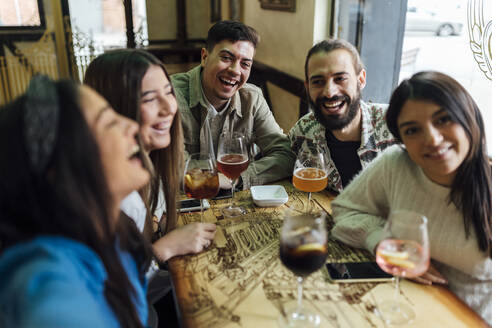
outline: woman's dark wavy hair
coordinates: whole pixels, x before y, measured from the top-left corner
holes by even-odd
[[[446,110],[454,121],[462,126],[469,140],[470,149],[465,159],[458,169],[451,187],[449,198],[463,214],[464,226],[468,237],[470,233],[470,225],[474,228],[480,249],[492,256],[492,172],[490,160],[487,154],[486,139],[483,120],[478,107],[467,91],[454,79],[442,73],[432,71],[418,72],[409,79],[403,81],[395,90],[392,95],[386,117],[388,128],[401,143],[401,137],[398,129],[397,120],[400,112],[407,100],[415,100],[428,101],[438,105]]]
[[[84,82],[103,95],[113,108],[119,113],[140,123],[141,119],[140,106],[141,102],[140,91],[143,78],[149,68],[153,65],[161,67],[169,81],[171,81],[163,63],[153,55],[145,51],[136,49],[119,49],[109,51],[97,57],[90,63],[85,74]],[[172,230],[176,227],[177,219],[177,191],[180,187],[183,149],[184,142],[179,111],[176,111],[171,128],[171,143],[167,148],[151,151],[150,156],[154,170],[147,165],[148,169],[154,173],[149,186],[150,190],[144,189],[141,193],[151,213],[155,212],[158,204],[159,184],[162,183],[166,202],[166,221],[165,232]],[[151,227],[150,215],[147,215],[146,228]]]
[[[0,248],[4,249],[40,236],[48,235],[61,236],[75,240],[88,246],[100,257],[106,269],[108,277],[105,283],[105,297],[122,327],[142,327],[132,300],[134,290],[119,259],[115,247],[118,240],[122,249],[129,251],[136,259],[142,280],[150,261],[150,247],[145,243],[133,222],[128,219],[118,221],[115,228],[109,215],[111,199],[100,158],[98,146],[85,119],[79,101],[79,88],[74,82],[68,81],[53,82],[56,88],[59,107],[58,126],[54,147],[45,170],[40,173],[36,173],[29,161],[29,155],[23,133],[26,128],[23,116],[28,95],[23,95],[0,110],[0,146],[5,155],[0,160]]]

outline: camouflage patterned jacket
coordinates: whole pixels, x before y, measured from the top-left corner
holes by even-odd
[[[387,108],[387,104],[380,104],[366,103],[361,101],[360,106],[362,113],[361,145],[357,151],[363,169],[382,151],[386,148],[397,142],[386,126],[385,115]],[[343,187],[340,175],[331,157],[326,141],[325,133],[326,131],[324,126],[318,122],[314,114],[311,112],[302,117],[289,132],[289,136],[293,152],[297,154],[303,147],[321,147],[326,153],[326,158],[328,169],[328,188],[341,193]]]

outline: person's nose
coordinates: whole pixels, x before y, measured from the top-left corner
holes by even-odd
[[[160,107],[159,114],[162,116],[174,115],[176,113],[177,109],[177,102],[175,97],[173,96],[165,96],[160,99]]]
[[[240,63],[237,59],[236,61],[233,61],[229,67],[229,71],[235,74],[235,75],[239,75],[240,73]]]
[[[323,89],[323,96],[328,97],[326,98],[331,98],[337,95],[338,93],[338,89],[336,84],[330,81],[327,81]]]
[[[443,138],[441,131],[433,126],[430,126],[425,129],[425,141],[427,145],[432,146],[437,146],[442,142]]]
[[[136,137],[137,133],[138,135],[139,128],[139,124],[136,122],[130,119],[126,118],[123,118],[126,120],[127,130],[126,128],[127,135],[131,136],[132,137]]]

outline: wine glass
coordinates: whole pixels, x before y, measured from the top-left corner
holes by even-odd
[[[311,201],[311,193],[321,191],[326,188],[328,181],[324,154],[320,148],[315,147],[313,150],[303,149],[298,153],[294,168],[292,182],[295,188],[308,193],[308,199],[307,210],[308,214],[312,210]]]
[[[326,214],[323,212],[313,215],[305,213],[295,215],[293,211],[286,210],[283,225],[281,232],[280,247],[280,258],[283,264],[296,275],[298,284],[298,294],[297,303],[278,318],[282,326],[295,327],[317,327],[320,323],[320,316],[302,304],[302,300],[303,282],[305,278],[322,267],[325,263],[327,256],[327,232],[325,219]]]
[[[237,133],[225,133],[221,135],[218,148],[217,163],[218,170],[226,176],[230,180],[232,187],[232,196],[229,205],[225,208],[221,210],[225,217],[236,217],[245,213],[245,210],[241,207],[234,205],[234,198],[235,186],[241,173],[246,170],[249,164],[248,148],[245,137]]]
[[[215,159],[208,154],[193,153],[189,156],[186,162],[184,172],[184,190],[187,196],[191,198],[196,198],[200,200],[201,216],[201,222],[203,222],[203,199],[215,197],[219,190],[219,179]]]
[[[385,226],[383,234],[384,238],[377,246],[376,255],[376,260],[381,269],[390,274],[395,275],[395,295],[393,300],[387,300],[380,303],[378,307],[380,313],[383,319],[389,324],[404,324],[410,322],[415,318],[415,314],[411,307],[399,300],[399,281],[400,277],[406,277],[411,278],[419,276],[426,272],[429,266],[430,258],[427,224],[427,218],[420,214],[414,212],[403,210],[399,210],[391,213]]]

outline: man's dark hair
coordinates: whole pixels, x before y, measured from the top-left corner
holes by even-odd
[[[209,52],[212,51],[215,45],[224,40],[229,40],[233,43],[239,41],[248,41],[252,43],[256,50],[257,45],[259,42],[259,36],[256,30],[249,26],[237,21],[225,20],[227,21],[220,21],[215,24],[209,29],[206,42],[206,47]]]
[[[308,82],[308,63],[311,56],[317,53],[322,52],[328,53],[335,50],[339,49],[343,49],[347,51],[351,54],[352,58],[353,65],[356,73],[360,73],[364,66],[357,50],[351,43],[345,40],[341,39],[328,39],[317,43],[310,49],[307,55],[305,62],[305,78]]]

